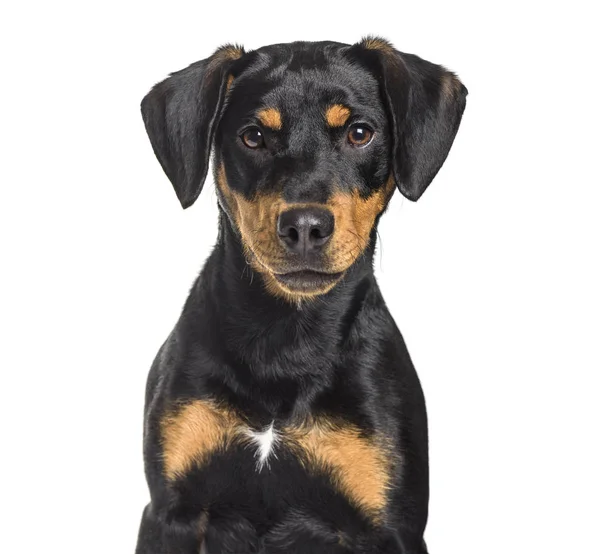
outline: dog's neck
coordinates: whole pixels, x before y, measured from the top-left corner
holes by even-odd
[[[221,213],[217,243],[189,297],[180,320],[178,341],[182,348],[195,353],[203,360],[199,370],[212,383],[213,393],[238,403],[246,399],[248,409],[268,421],[274,418],[308,413],[306,406],[323,391],[328,389],[336,378],[338,368],[345,368],[347,352],[353,350],[352,342],[357,340],[356,326],[363,323],[365,306],[369,304],[384,304],[373,274],[372,263],[376,235],[372,235],[371,244],[360,259],[349,269],[343,279],[327,294],[295,304],[275,296],[266,290],[262,275],[253,270],[246,259],[240,238],[225,214]]]
[[[297,357],[300,371],[301,359],[307,355],[335,356],[344,341],[360,311],[364,299],[373,289],[377,289],[373,273],[372,263],[375,238],[373,233],[372,243],[361,258],[349,269],[343,279],[328,293],[311,299],[301,300],[295,303],[273,295],[266,290],[262,275],[252,268],[245,256],[240,237],[225,214],[221,211],[219,236],[213,252],[206,264],[196,289],[203,306],[215,307],[209,310],[213,317],[209,323],[219,335],[220,343],[227,354],[257,371],[264,370],[276,374],[279,359],[286,357],[286,371],[295,364],[290,359]]]

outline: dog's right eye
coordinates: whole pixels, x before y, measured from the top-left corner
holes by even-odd
[[[242,141],[247,148],[255,149],[260,148],[264,146],[264,138],[262,133],[258,127],[252,127],[244,131],[241,136]]]

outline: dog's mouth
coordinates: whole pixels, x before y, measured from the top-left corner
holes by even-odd
[[[255,269],[266,276],[267,288],[276,294],[281,294],[289,299],[299,300],[301,298],[315,297],[329,292],[342,279],[348,268],[345,268],[341,271],[324,271],[324,265],[322,260],[288,260],[286,264],[273,264],[265,262],[252,248],[247,251],[252,254],[251,263]],[[278,265],[280,267],[272,267]]]
[[[320,291],[331,288],[342,276],[344,272],[334,273],[328,273],[310,270],[302,270],[286,273],[274,273],[273,276],[277,282],[285,288],[292,292],[304,293],[308,293]]]

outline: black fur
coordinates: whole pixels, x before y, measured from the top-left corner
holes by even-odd
[[[428,508],[428,456],[426,411],[420,384],[400,333],[386,307],[373,274],[376,222],[364,251],[330,292],[297,305],[266,292],[262,275],[250,268],[242,239],[223,193],[219,191],[220,225],[218,241],[190,293],[177,326],[161,348],[150,371],[146,393],[144,453],[151,500],[142,518],[136,554],[331,553],[426,553],[423,536]],[[380,40],[381,48],[325,42],[268,46],[233,59],[222,51],[177,73],[155,87],[142,102],[143,118],[155,152],[184,208],[192,204],[202,189],[213,143],[215,168],[224,165],[231,189],[250,199],[284,184],[281,194],[289,202],[325,202],[333,183],[366,197],[384,186],[391,171],[403,195],[416,200],[432,180],[449,152],[465,105],[466,89],[441,67],[396,51]],[[215,399],[241,413],[250,427],[258,430],[321,415],[356,426],[367,436],[376,433],[391,442],[402,462],[393,477],[382,520],[374,522],[334,486],[328,474],[310,474],[292,452],[279,448],[268,469],[257,471],[254,454],[241,444],[219,451],[175,481],[164,478],[160,421],[173,406],[204,398]],[[363,151],[348,149],[342,128],[328,133],[311,107],[324,102],[351,104],[376,130],[372,145]],[[264,132],[270,146],[264,153],[245,151],[238,138],[252,110],[275,101],[284,108],[282,133]],[[452,97],[443,94],[443,79],[457,83]]]

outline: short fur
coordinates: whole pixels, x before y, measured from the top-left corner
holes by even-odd
[[[278,44],[249,52],[229,45],[156,85],[142,102],[142,114],[152,146],[184,209],[192,205],[202,190],[212,149],[221,218],[217,243],[190,292],[179,320],[152,364],[146,391],[144,455],[151,502],[143,512],[136,554],[331,553],[427,553],[423,538],[428,512],[428,454],[426,413],[422,390],[404,342],[385,304],[372,271],[377,223],[396,187],[410,200],[417,200],[434,178],[449,152],[465,107],[467,90],[454,75],[442,67],[394,49],[387,41],[372,37],[352,46],[333,42]],[[328,215],[334,226],[325,233],[320,227],[306,239],[319,245],[293,250],[280,217],[295,210]],[[369,144],[358,147],[347,139],[352,126],[366,126],[372,133]],[[248,129],[259,129],[265,143],[249,148],[242,138]]]

